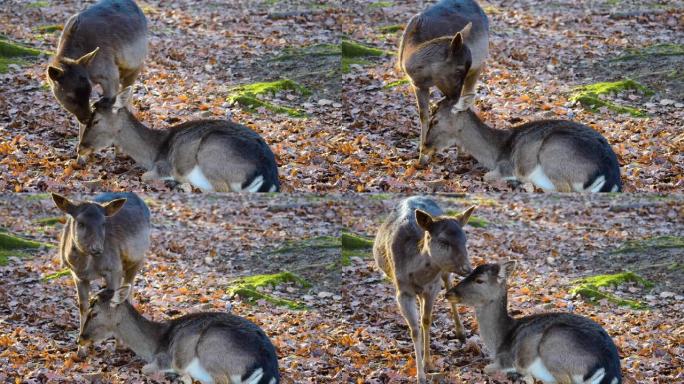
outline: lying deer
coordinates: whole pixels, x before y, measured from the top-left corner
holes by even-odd
[[[421,152],[420,161],[423,165],[428,163],[430,158],[422,155],[424,140],[428,128],[430,87],[436,86],[443,95],[458,102],[458,108],[465,109],[474,102],[475,86],[488,55],[488,38],[489,28],[487,16],[474,0],[442,0],[411,18],[404,31],[399,48],[398,63],[410,79],[417,101],[417,105],[421,123],[420,148]]]
[[[466,237],[462,228],[468,221],[475,207],[471,207],[457,217],[444,216],[442,210],[433,200],[423,197],[411,197],[403,201],[397,209],[393,211],[377,232],[373,248],[374,257],[379,269],[392,280],[396,289],[396,298],[401,312],[408,324],[415,350],[418,383],[426,383],[426,369],[430,369],[430,328],[432,320],[432,308],[443,281],[447,289],[450,288],[449,273],[468,274],[471,270],[466,247]],[[452,311],[458,339],[465,340],[463,328],[455,304]],[[417,299],[420,304],[420,319],[417,304]]]
[[[181,375],[183,383],[191,384],[193,378],[204,384],[276,384],[280,382],[276,350],[268,337],[258,326],[246,319],[228,313],[208,312],[194,313],[163,322],[157,322],[146,319],[128,302],[115,302],[116,292],[109,289],[100,292],[91,300],[83,330],[78,343],[85,346],[113,337],[121,340],[148,363],[142,369],[143,374],[154,374],[158,372],[171,372]]]
[[[455,145],[471,155],[480,163],[490,170],[485,176],[485,181],[505,180],[530,182],[546,192],[618,192],[622,189],[618,159],[606,139],[600,134],[587,126],[570,121],[558,120],[545,120],[526,123],[510,130],[500,130],[489,127],[470,109],[463,111],[453,109],[454,101],[445,99],[438,103],[431,119],[425,143],[425,155],[430,156],[437,152]]]
[[[132,0],[102,0],[83,11],[69,18],[64,27],[56,54],[52,59],[47,70],[47,79],[58,102],[68,111],[74,114],[81,123],[85,124],[90,116],[90,96],[93,84],[99,84],[102,88],[104,98],[113,98],[119,90],[119,86],[126,87],[134,83],[142,68],[147,52],[147,21],[142,11]]]
[[[82,333],[88,307],[91,280],[103,278],[107,287],[116,291],[118,295],[114,298],[114,302],[124,302],[129,295],[136,275],[142,266],[145,259],[145,254],[149,248],[150,212],[144,202],[134,193],[104,193],[97,196],[91,201],[76,202],[53,192],[52,197],[55,204],[59,209],[68,215],[60,240],[59,251],[61,262],[70,269],[77,290],[80,315],[80,329]],[[88,351],[79,347],[79,356],[83,357]]]
[[[79,157],[86,157],[92,152],[111,145],[115,145],[149,171],[141,177],[146,181],[158,179],[188,182],[205,192],[215,191],[220,192],[270,192],[279,191],[278,171],[274,154],[259,134],[247,127],[233,122],[221,120],[202,120],[186,122],[163,130],[150,129],[143,124],[127,109],[131,98],[131,88],[126,88],[113,100],[101,100],[96,103],[90,119],[83,130],[78,147]]]
[[[549,313],[537,314],[516,319],[510,316],[507,309],[507,280],[515,270],[515,262],[510,261],[503,264],[487,264],[479,266],[467,277],[448,292],[446,296],[450,302],[474,307],[481,335],[487,348],[493,356],[493,362],[485,367],[485,372],[491,374],[496,372],[515,373],[522,375],[526,384],[534,384],[534,378],[548,384],[552,383],[575,384],[618,384],[622,383],[618,351],[611,338],[602,327],[590,319],[569,313]]]

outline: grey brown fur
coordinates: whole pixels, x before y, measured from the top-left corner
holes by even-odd
[[[150,214],[146,204],[134,193],[104,193],[97,196],[91,201],[73,201],[54,193],[52,197],[57,207],[68,215],[60,240],[59,251],[61,262],[70,269],[77,290],[80,315],[80,331],[82,331],[88,304],[91,280],[103,278],[107,287],[125,294],[116,300],[123,301],[128,297],[136,275],[142,266],[149,248]],[[83,355],[85,351],[80,349],[79,353]],[[119,291],[120,286],[126,289]]]
[[[78,342],[83,345],[101,341],[113,336],[125,343],[138,355],[148,362],[142,369],[143,373],[148,374],[159,372],[173,372],[183,376],[183,383],[192,383],[192,377],[204,384],[277,384],[279,380],[278,363],[275,349],[268,337],[258,326],[246,319],[228,313],[208,312],[194,313],[164,322],[157,322],[146,319],[128,302],[112,303],[115,292],[111,290],[104,290],[91,300],[84,329]]]
[[[65,109],[75,115],[81,123],[86,124],[91,110],[89,98],[94,84],[99,84],[102,88],[104,98],[113,98],[119,90],[119,86],[125,87],[133,84],[142,69],[144,60],[147,54],[147,21],[143,13],[133,0],[102,0],[83,11],[71,17],[65,24],[56,54],[52,59],[47,70],[47,79],[56,98]]]
[[[509,130],[494,129],[483,123],[472,110],[453,111],[453,101],[444,99],[438,105],[431,120],[425,144],[425,153],[429,156],[446,148],[456,145],[465,152],[471,154],[477,161],[490,170],[484,177],[487,182],[501,179],[531,182],[546,192],[616,192],[622,189],[618,159],[606,139],[596,131],[584,125],[570,121],[558,120],[544,120],[527,123]]]
[[[478,266],[472,273],[453,288],[447,292],[447,299],[453,303],[471,306],[475,309],[481,335],[494,360],[485,369],[486,373],[502,372],[522,374],[527,384],[533,384],[535,378],[547,384],[621,384],[620,362],[617,350],[611,338],[600,325],[584,317],[567,313],[547,313],[528,316],[516,319],[509,315],[507,307],[507,280],[512,274],[515,268],[515,261],[502,264],[489,264]]]
[[[180,182],[189,182],[203,191],[230,192],[274,192],[280,189],[277,167],[274,154],[259,134],[247,127],[230,121],[220,120],[207,120],[191,121],[161,130],[150,129],[140,122],[135,117],[127,108],[130,103],[130,87],[117,96],[115,102],[104,100],[96,103],[92,117],[84,129],[79,144],[79,156],[86,156],[95,150],[114,145],[130,156],[139,164],[148,170],[143,176],[143,180],[170,179]]]
[[[442,0],[416,15],[410,20],[402,36],[399,51],[399,64],[410,79],[416,98],[421,125],[420,144],[421,153],[420,162],[425,165],[430,159],[421,155],[425,136],[428,128],[430,87],[436,86],[443,95],[458,102],[462,109],[473,103],[476,83],[483,68],[488,54],[488,18],[476,2],[472,0]]]
[[[413,197],[404,200],[379,228],[375,240],[373,250],[375,260],[379,269],[391,279],[396,289],[396,298],[401,312],[408,324],[416,353],[417,378],[419,383],[426,382],[426,369],[430,369],[430,343],[429,332],[432,319],[432,308],[443,281],[447,289],[450,287],[449,273],[468,274],[471,270],[466,245],[466,238],[462,228],[467,222],[475,207],[470,208],[457,218],[444,216],[442,210],[433,200],[422,197]],[[456,326],[457,336],[464,341],[464,332],[455,306],[452,306],[452,313]],[[416,306],[417,301],[420,308]]]

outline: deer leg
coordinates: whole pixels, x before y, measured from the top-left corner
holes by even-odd
[[[438,285],[428,292],[425,293],[421,302],[421,317],[423,341],[424,359],[425,370],[431,370],[433,366],[432,364],[430,350],[430,329],[432,321],[432,311],[435,299],[438,292]]]
[[[83,330],[89,305],[90,281],[80,279],[73,274],[73,279],[77,289],[77,293],[78,303],[80,318],[79,333],[79,337]],[[88,352],[87,346],[83,346],[79,345],[77,351],[77,357],[83,358],[87,356]]]
[[[417,106],[420,119],[421,128],[419,142],[419,148],[421,152],[421,158],[420,156],[421,164],[424,160],[427,163],[429,160],[429,156],[427,159],[423,160],[422,152],[423,150],[425,140],[429,126],[430,111],[429,106],[429,89],[421,88],[414,86],[413,88],[417,101]]]
[[[463,342],[465,342],[465,335],[464,328],[461,321],[458,313],[458,309],[456,304],[450,302],[451,311],[454,322],[456,337]],[[451,287],[450,278],[449,280],[450,275],[448,273],[442,275],[442,279],[444,283],[447,292]]]
[[[423,357],[423,340],[420,327],[418,309],[416,303],[416,297],[405,293],[399,292],[397,296],[397,299],[401,313],[406,320],[409,327],[412,340],[414,345],[417,376],[418,383],[422,384],[426,383],[426,378]]]

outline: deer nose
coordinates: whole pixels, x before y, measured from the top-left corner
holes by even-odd
[[[103,248],[99,246],[94,246],[90,248],[90,253],[93,255],[98,256],[102,254],[103,250]]]
[[[468,264],[463,264],[460,269],[460,273],[462,276],[466,276],[470,274],[473,270],[471,266]]]

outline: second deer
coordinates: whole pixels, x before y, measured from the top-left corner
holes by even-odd
[[[432,308],[443,281],[447,289],[450,289],[449,274],[454,273],[465,275],[471,271],[466,245],[466,237],[462,228],[468,221],[475,207],[471,207],[456,217],[445,216],[442,210],[433,200],[422,197],[413,197],[403,200],[400,205],[379,228],[374,242],[373,251],[378,268],[391,279],[396,289],[396,297],[401,313],[408,324],[415,351],[418,383],[426,383],[426,369],[430,369],[430,328],[432,321]],[[465,341],[463,328],[455,306],[452,306],[452,315],[455,321],[457,337]]]
[[[79,157],[86,157],[94,151],[114,144],[147,170],[142,178],[146,181],[158,179],[189,183],[205,192],[277,192],[280,188],[277,166],[274,154],[260,135],[246,126],[225,120],[199,120],[186,122],[167,129],[150,129],[143,124],[127,109],[131,99],[130,87],[118,94],[115,100],[104,99],[96,103],[89,122],[83,130],[78,147]]]

